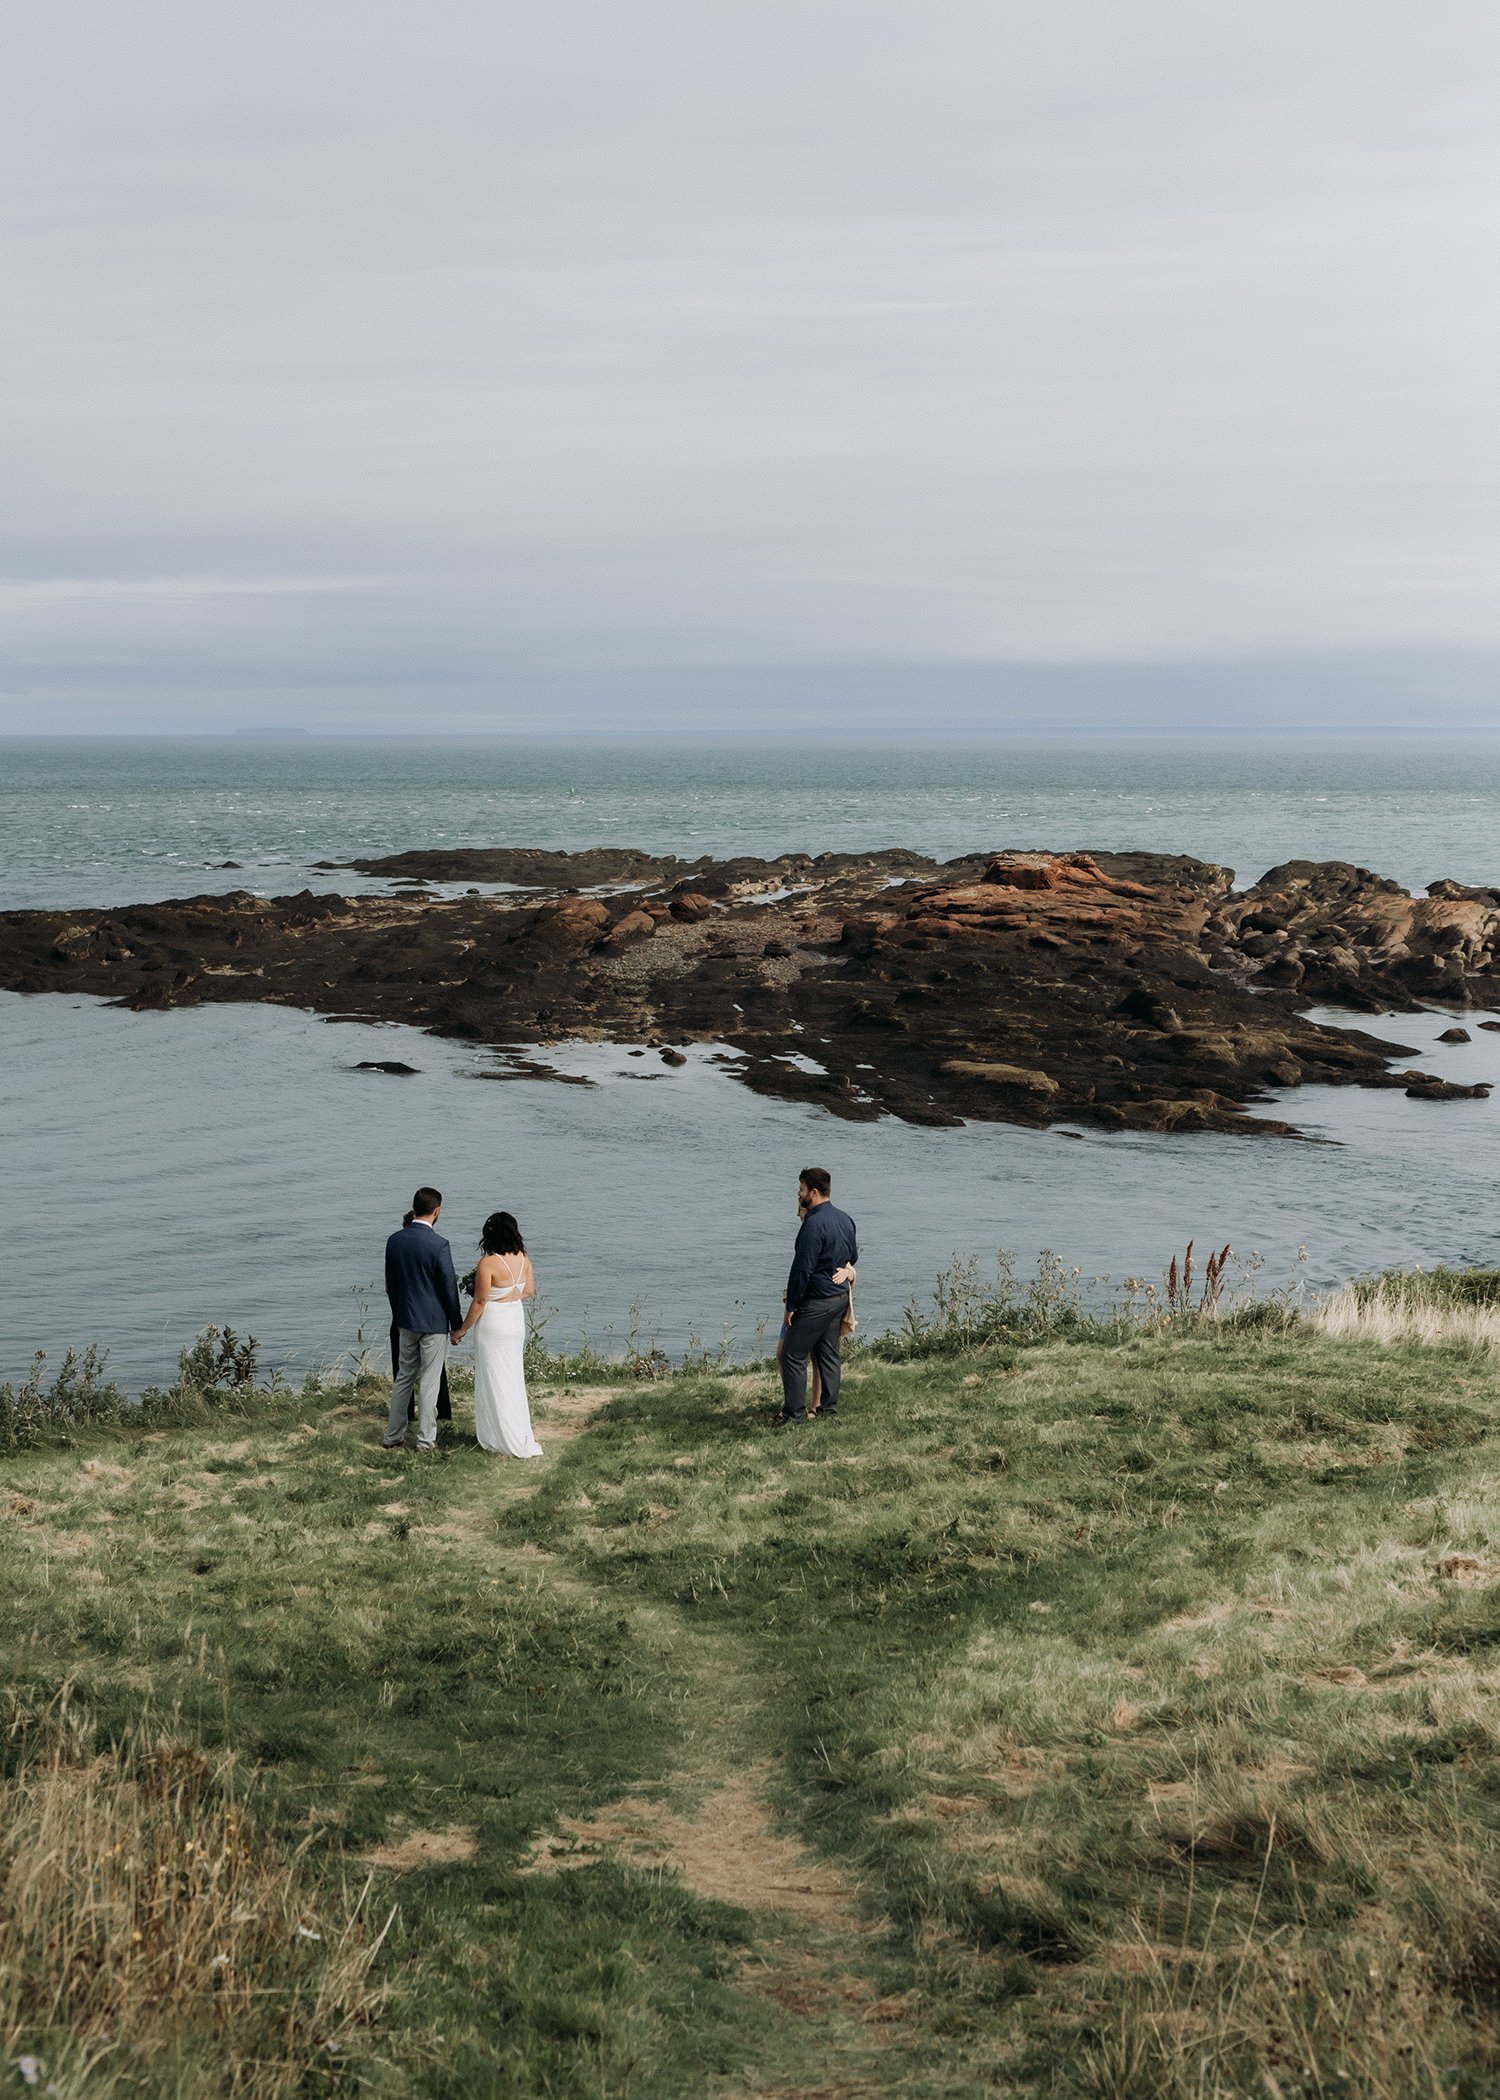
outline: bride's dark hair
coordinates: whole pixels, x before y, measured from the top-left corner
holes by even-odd
[[[516,1218],[507,1211],[496,1211],[485,1220],[481,1236],[481,1246],[484,1253],[492,1255],[524,1255],[526,1251]]]

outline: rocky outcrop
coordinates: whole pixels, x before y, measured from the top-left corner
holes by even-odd
[[[1287,1133],[1287,1123],[1244,1113],[1275,1091],[1313,1082],[1394,1087],[1437,1101],[1486,1092],[1404,1068],[1413,1050],[1354,1028],[1314,1023],[1302,1009],[1323,1002],[1365,1011],[1500,1003],[1500,892],[1440,883],[1418,899],[1370,872],[1341,864],[1288,863],[1237,894],[1227,870],[1179,856],[1001,851],[939,865],[906,851],[688,862],[612,848],[576,855],[523,851],[409,853],[361,868],[406,883],[503,883],[504,895],[257,898],[248,891],[91,913],[0,915],[0,984],[12,990],[98,992],[137,1009],[241,999],[298,1005],[338,1017],[396,1020],[494,1046],[537,1046],[575,1038],[731,1045],[747,1085],[859,1119],[890,1113],[918,1122],[1072,1120],[1125,1129]]]
[[[1500,921],[1500,891],[1468,888],[1446,881],[1433,883],[1424,897],[1412,897],[1396,883],[1350,864],[1294,861],[1273,869],[1249,890],[1228,900],[1213,921],[1215,930],[1252,965],[1257,982],[1299,991],[1306,1000],[1339,1003],[1369,1010],[1414,1009],[1429,1001],[1466,1005],[1493,995]]]

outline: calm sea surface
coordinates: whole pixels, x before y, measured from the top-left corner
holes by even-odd
[[[12,1191],[25,1192],[0,1287],[0,1378],[16,1375],[34,1348],[101,1340],[127,1384],[162,1376],[190,1334],[210,1319],[252,1328],[287,1366],[330,1360],[355,1340],[364,1286],[379,1331],[379,1245],[417,1180],[434,1178],[449,1197],[444,1225],[462,1253],[489,1207],[517,1209],[532,1241],[556,1336],[623,1340],[633,1307],[669,1349],[734,1325],[742,1349],[777,1311],[797,1166],[821,1158],[863,1227],[862,1315],[888,1323],[954,1251],[1054,1248],[1092,1275],[1156,1274],[1189,1236],[1262,1253],[1271,1280],[1300,1271],[1314,1283],[1390,1262],[1500,1261],[1498,1093],[1490,1103],[1410,1103],[1401,1094],[1302,1088],[1281,1106],[1322,1145],[1215,1138],[848,1125],[748,1094],[707,1049],[678,1072],[596,1047],[557,1060],[590,1086],[484,1080],[489,1056],[401,1031],[243,1007],[131,1016],[89,1000],[0,996],[0,1128]],[[675,853],[816,851],[907,844],[940,856],[1005,845],[1186,850],[1233,867],[1243,882],[1288,857],[1353,859],[1416,887],[1440,876],[1500,881],[1500,742],[892,744],[786,753],[731,745],[248,740],[0,741],[0,906],[82,906],[244,886],[272,893],[350,881],[311,873],[311,862],[435,845],[621,843]],[[1449,1014],[1385,1023],[1432,1071],[1500,1080],[1500,1035],[1431,1048]],[[422,1069],[405,1081],[350,1070],[365,1056],[401,1056]]]

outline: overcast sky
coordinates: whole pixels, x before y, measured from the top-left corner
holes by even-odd
[[[231,1],[51,0],[9,14],[0,84],[0,725],[16,729],[627,725],[927,727],[1405,722],[1500,726],[1496,375],[1500,370],[1500,13],[1490,0],[1179,0],[794,0]]]

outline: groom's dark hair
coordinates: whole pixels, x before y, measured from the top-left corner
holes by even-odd
[[[802,1170],[799,1176],[799,1185],[820,1196],[827,1197],[831,1195],[831,1175],[827,1170],[815,1167]]]
[[[412,1200],[412,1210],[414,1217],[421,1218],[431,1216],[440,1209],[443,1199],[441,1193],[432,1187],[423,1185],[416,1190]]]

